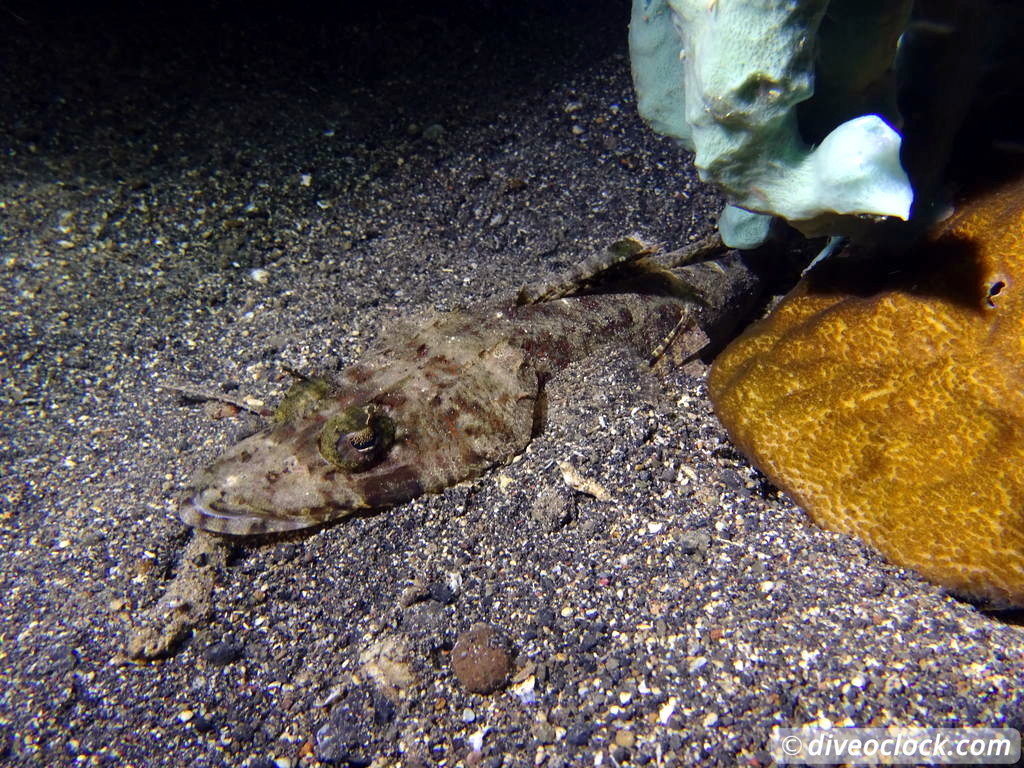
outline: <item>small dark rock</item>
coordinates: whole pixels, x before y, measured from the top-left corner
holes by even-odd
[[[369,766],[374,759],[371,735],[381,723],[394,717],[394,709],[390,702],[384,704],[385,698],[368,689],[360,688],[350,692],[332,711],[328,722],[317,731],[315,737],[315,754],[323,762],[353,766]]]
[[[445,132],[444,126],[439,123],[432,123],[424,127],[421,135],[427,142],[439,142],[443,139]]]
[[[580,723],[572,726],[567,730],[566,736],[566,740],[570,745],[578,747],[586,746],[589,742],[594,729],[592,725],[584,723]]]
[[[428,591],[431,599],[444,605],[452,604],[456,598],[456,593],[449,587],[445,584],[436,582],[429,586]]]
[[[303,552],[301,547],[293,543],[289,543],[281,547],[276,554],[276,560],[279,562],[287,562],[293,560],[302,554]]]
[[[683,554],[690,555],[697,554],[701,556],[706,553],[710,543],[710,538],[706,533],[694,531],[688,531],[681,534],[677,540],[680,548]]]
[[[451,653],[451,663],[455,675],[466,690],[473,693],[488,694],[497,690],[506,684],[512,669],[512,658],[504,638],[490,625],[483,623],[477,623],[468,630],[460,634]]]
[[[379,726],[388,724],[396,717],[396,710],[394,704],[382,693],[378,691],[374,694],[373,701],[374,714],[373,719],[374,724]]]
[[[535,619],[535,624],[539,627],[552,627],[555,622],[555,614],[553,610],[547,607],[543,607],[536,612]]]
[[[559,490],[549,489],[538,495],[530,510],[531,519],[541,525],[545,531],[553,533],[562,528],[574,518],[576,512],[574,497]]]
[[[728,489],[739,490],[745,489],[745,480],[733,469],[724,469],[721,474],[721,479]]]
[[[449,619],[444,605],[431,600],[426,602],[418,603],[407,608],[403,615],[403,623],[411,634],[431,635],[443,634],[448,631]]]
[[[230,735],[233,740],[242,744],[247,744],[253,740],[256,731],[255,727],[247,723],[240,723],[231,730]]]
[[[57,645],[46,649],[45,654],[43,665],[47,673],[54,675],[64,675],[72,671],[78,665],[78,659],[73,649],[62,645]]]
[[[198,733],[208,733],[214,729],[214,723],[212,719],[202,714],[196,714],[191,721],[193,726]]]
[[[203,657],[208,663],[218,666],[224,666],[237,660],[242,656],[243,650],[243,645],[234,643],[221,641],[213,644],[204,650]]]

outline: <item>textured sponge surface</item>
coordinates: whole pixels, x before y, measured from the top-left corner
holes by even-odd
[[[821,527],[858,535],[891,559],[962,595],[997,606],[1024,605],[1024,294],[1024,185],[1017,184],[965,206],[896,269],[886,260],[834,259],[821,265],[800,283],[768,317],[753,326],[718,357],[708,382],[717,413],[740,449],[778,486],[790,494]]]

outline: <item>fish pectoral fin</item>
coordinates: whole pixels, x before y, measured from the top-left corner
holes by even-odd
[[[648,364],[652,367],[668,354],[672,362],[678,365],[683,365],[691,361],[705,349],[710,343],[710,338],[696,321],[695,313],[683,310],[677,323],[651,353],[648,359]]]

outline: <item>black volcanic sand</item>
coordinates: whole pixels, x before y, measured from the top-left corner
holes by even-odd
[[[300,535],[239,543],[206,567],[216,577],[208,614],[159,661],[133,661],[126,649],[178,569],[191,533],[176,517],[176,502],[192,471],[259,424],[256,417],[166,388],[189,387],[259,406],[273,404],[291,382],[284,368],[328,374],[353,361],[388,320],[419,310],[467,305],[566,266],[626,232],[678,247],[710,231],[719,204],[674,144],[651,133],[636,116],[626,49],[627,4],[581,10],[537,1],[513,8],[468,0],[418,12],[394,5],[340,20],[297,5],[272,16],[237,2],[202,10],[43,11],[0,6],[1,103],[0,402],[0,762],[13,765],[282,766],[309,765],[764,765],[771,727],[805,723],[1021,726],[1022,630],[954,599],[848,537],[820,531],[737,454],[707,404],[703,371],[639,374],[637,359],[612,349],[550,381],[547,426],[516,462],[439,495]],[[489,696],[466,692],[449,664],[456,637],[479,621],[490,625],[513,654],[510,684]],[[560,461],[606,489],[609,502],[572,490],[561,478]]]

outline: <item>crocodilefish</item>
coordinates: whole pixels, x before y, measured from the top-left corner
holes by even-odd
[[[712,261],[707,258],[725,251],[719,242],[704,243],[658,258],[655,249],[635,238],[624,238],[562,277],[523,289],[515,296],[445,313],[430,312],[403,320],[384,331],[363,358],[340,373],[335,381],[313,378],[301,379],[287,392],[268,427],[236,444],[194,477],[179,508],[183,522],[208,531],[239,535],[295,530],[337,519],[358,511],[392,506],[474,477],[522,452],[542,425],[544,382],[568,365],[613,345],[631,344],[640,355],[660,354],[670,339],[694,355],[733,331],[755,302],[757,279],[736,251]]]

